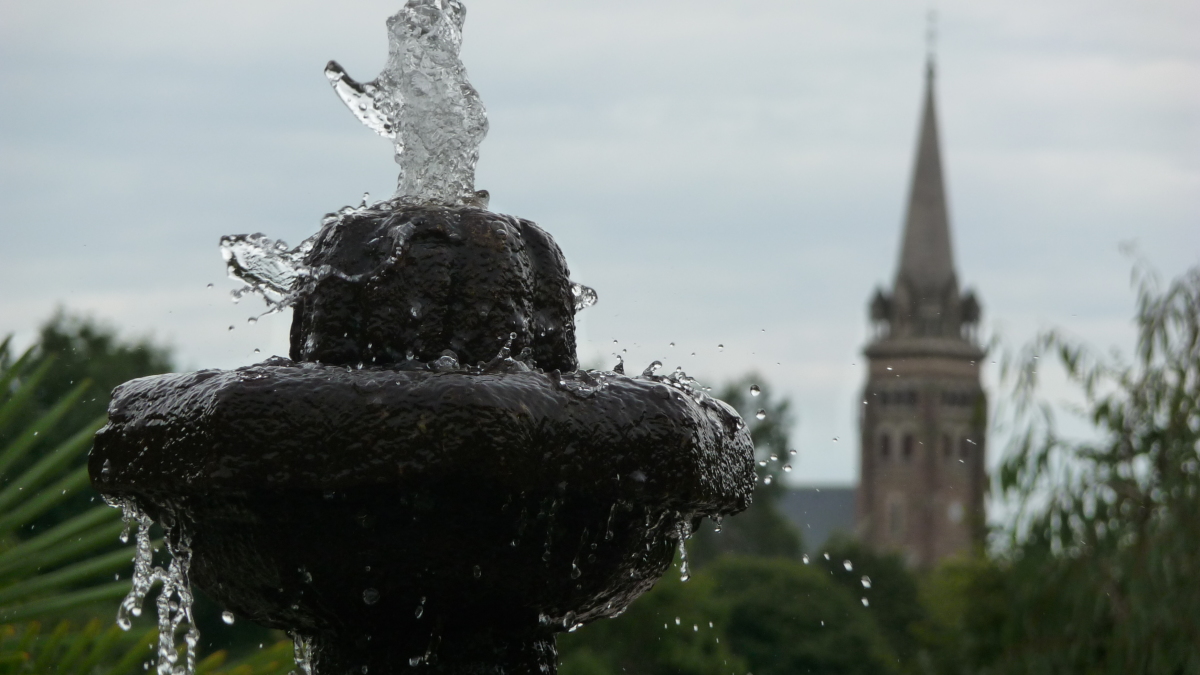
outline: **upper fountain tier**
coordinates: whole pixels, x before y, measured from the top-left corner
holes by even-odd
[[[486,205],[486,193],[475,192],[474,175],[479,146],[488,131],[487,115],[479,96],[470,83],[459,55],[466,9],[459,0],[409,0],[403,8],[386,22],[389,33],[389,59],[383,71],[373,82],[357,83],[333,60],[324,71],[337,93],[361,122],[378,133],[395,141],[395,158],[400,167],[396,197],[411,202],[450,205]]]

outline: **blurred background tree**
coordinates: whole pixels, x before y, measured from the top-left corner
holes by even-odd
[[[1018,508],[991,568],[982,568],[966,585],[970,595],[964,614],[964,655],[983,673],[1200,673],[1200,507],[1200,267],[1163,287],[1150,272],[1136,268],[1138,339],[1134,362],[1126,363],[1116,355],[1104,357],[1054,331],[1040,337],[1011,365],[1017,418],[1024,426],[999,473],[999,486]],[[1060,435],[1049,406],[1036,396],[1043,356],[1053,356],[1083,397],[1082,415],[1096,430],[1096,438],[1077,442]]]
[[[689,561],[698,569],[726,553],[764,556],[776,556],[798,560],[802,552],[802,540],[798,530],[781,511],[778,502],[787,489],[781,477],[790,457],[789,435],[793,422],[790,400],[775,398],[768,382],[760,375],[751,373],[719,388],[713,395],[735,408],[747,423],[754,443],[758,468],[758,480],[752,504],[745,512],[724,519],[718,532],[715,523],[706,519],[688,543]],[[757,417],[760,410],[763,414],[762,420]]]

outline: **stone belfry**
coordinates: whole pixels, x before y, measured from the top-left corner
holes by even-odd
[[[857,497],[856,528],[860,539],[877,550],[899,552],[912,567],[931,567],[944,558],[968,551],[981,540],[984,518],[986,398],[980,381],[980,364],[984,354],[975,337],[981,308],[973,292],[960,292],[953,259],[950,228],[940,153],[934,93],[934,68],[932,57],[927,65],[925,94],[915,162],[897,272],[890,292],[878,289],[869,307],[874,334],[865,351],[870,369],[860,405],[861,447],[860,481]]]

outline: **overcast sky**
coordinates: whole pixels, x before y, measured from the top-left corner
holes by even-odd
[[[463,59],[490,115],[491,131],[481,150],[477,187],[492,191],[492,209],[535,220],[553,234],[567,255],[575,279],[598,289],[601,303],[581,314],[580,353],[585,363],[612,365],[615,346],[636,369],[656,358],[714,383],[752,369],[793,399],[798,415],[796,481],[849,482],[856,479],[856,395],[865,378],[860,352],[867,335],[866,303],[876,286],[893,278],[923,82],[925,1],[469,0]],[[322,214],[371,194],[389,196],[396,180],[390,144],[359,125],[330,90],[321,69],[333,57],[360,81],[375,77],[387,56],[384,22],[401,1],[0,2],[0,330],[27,340],[57,304],[107,320],[131,335],[150,334],[174,346],[184,367],[234,367],[286,350],[288,315],[245,323],[261,306],[251,299],[233,306],[216,243],[222,234],[260,231],[295,244],[316,230]],[[983,300],[986,330],[1016,346],[1041,328],[1059,325],[1105,348],[1132,346],[1130,262],[1117,248],[1129,241],[1167,277],[1198,263],[1200,253],[1200,5],[1195,0],[977,0],[939,3],[938,100],[958,274]]]

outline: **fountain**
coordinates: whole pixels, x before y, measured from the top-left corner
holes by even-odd
[[[474,165],[487,125],[484,110],[458,58],[465,9],[457,0],[411,0],[388,23],[391,55],[377,80],[358,84],[332,61],[325,71],[332,85],[361,122],[394,141],[401,172],[396,197],[328,215],[318,233],[293,250],[260,234],[225,237],[221,246],[231,272],[276,309],[293,308],[289,355],[231,371],[209,370],[136,379],[118,387],[88,463],[93,485],[122,509],[139,542],[134,587],[117,617],[126,626],[156,582],[163,583],[158,599],[160,675],[194,672],[196,632],[190,624],[191,582],[238,616],[292,633],[302,670],[309,673],[555,673],[554,634],[619,613],[662,576],[701,519],[739,512],[749,504],[755,478],[751,442],[739,415],[678,370],[661,376],[657,362],[639,376],[577,368],[573,315],[597,298],[591,289],[571,282],[563,255],[549,234],[530,221],[488,212],[486,193],[474,190]],[[162,525],[173,560],[167,570],[153,566],[148,531],[152,521]]]

